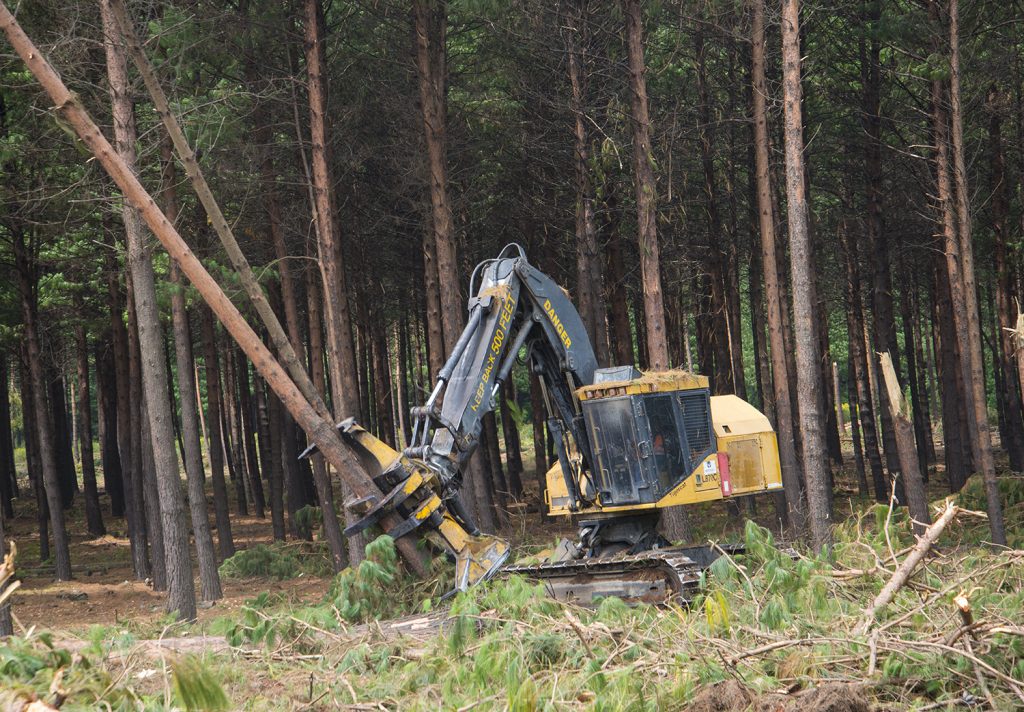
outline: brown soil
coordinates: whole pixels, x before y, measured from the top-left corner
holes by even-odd
[[[124,521],[107,517],[108,535],[94,539],[73,535],[71,546],[74,581],[54,583],[51,566],[39,564],[39,541],[34,514],[24,513],[8,522],[8,537],[18,544],[18,573],[22,582],[13,599],[13,610],[22,627],[59,631],[61,635],[82,633],[91,625],[127,624],[141,628],[154,624],[164,616],[165,593],[154,591],[148,582],[135,580],[131,567],[129,543],[124,532]],[[203,622],[224,615],[265,591],[282,594],[297,601],[314,601],[322,599],[330,580],[310,577],[278,582],[264,579],[243,580],[221,579],[224,597],[213,605],[199,610],[199,621]],[[273,541],[270,518],[236,517],[232,519],[232,534],[238,550]],[[69,514],[69,531],[78,532],[85,530],[84,522],[76,521],[79,507],[78,502]]]

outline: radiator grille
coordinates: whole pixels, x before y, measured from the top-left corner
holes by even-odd
[[[707,393],[691,393],[679,395],[679,402],[682,413],[683,426],[688,448],[691,466],[694,466],[706,457],[712,446],[710,414],[710,403]]]

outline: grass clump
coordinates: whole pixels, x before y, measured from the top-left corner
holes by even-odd
[[[293,579],[302,576],[330,576],[331,566],[328,554],[323,544],[306,542],[293,543],[275,542],[271,545],[261,544],[238,552],[224,561],[219,568],[220,575],[227,578],[241,579],[248,578],[269,578],[279,580]]]

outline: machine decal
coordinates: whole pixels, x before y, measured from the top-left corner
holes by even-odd
[[[571,348],[572,342],[562,323],[562,322],[551,303],[550,299],[546,299],[543,306],[545,311],[549,317],[562,343],[566,349]]]
[[[493,371],[501,352],[515,308],[515,300],[511,292],[507,292],[502,304],[497,326],[493,335],[487,359],[473,397],[471,406],[472,411],[477,412],[483,403],[486,396]]]
[[[708,459],[704,460],[702,468],[695,475],[695,490],[702,491],[712,489],[719,489],[721,486],[716,455]]]

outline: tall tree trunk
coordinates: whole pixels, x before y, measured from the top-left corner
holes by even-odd
[[[181,426],[189,508],[200,576],[200,593],[202,601],[214,601],[221,598],[222,594],[204,490],[205,474],[198,421],[197,388],[194,378],[194,366],[192,346],[192,336],[185,304],[184,285],[177,263],[170,263],[170,280],[172,284],[171,305],[176,365],[180,398]],[[171,222],[177,220],[178,204],[175,184],[176,180],[172,147],[166,140],[162,145],[163,170],[161,177],[161,190],[165,214]]]
[[[868,367],[868,357],[865,351],[863,312],[858,254],[856,238],[844,228],[840,234],[844,237],[846,278],[847,328],[851,367],[851,391],[856,393],[860,429],[863,434],[865,458],[870,468],[875,499],[879,502],[888,502],[888,488],[880,454]]]
[[[990,167],[992,196],[991,217],[994,246],[995,296],[999,351],[997,366],[1004,380],[999,395],[1007,423],[1007,436],[1003,444],[1009,455],[1010,467],[1015,472],[1024,471],[1024,413],[1021,400],[1021,386],[1015,360],[1016,349],[1012,332],[1016,325],[1013,301],[1013,272],[1007,248],[1007,227],[1009,207],[1009,188],[1005,168],[1001,126],[1002,96],[994,84],[989,90],[988,107],[990,113],[989,134]]]
[[[73,434],[68,423],[68,410],[65,395],[64,377],[55,367],[47,365],[44,370],[49,396],[50,419],[53,425],[55,453],[62,504],[65,509],[70,508],[78,491],[77,475],[72,447]]]
[[[46,401],[46,389],[42,365],[42,357],[37,318],[37,301],[35,291],[33,264],[23,234],[16,232],[12,243],[14,249],[21,305],[27,361],[28,378],[30,379],[31,403],[25,403],[24,408],[33,412],[35,448],[41,470],[41,483],[49,513],[49,525],[52,532],[54,547],[55,578],[59,581],[70,580],[72,576],[68,537],[65,524],[55,452],[53,425]],[[46,540],[46,532],[40,531],[41,542]]]
[[[9,356],[5,353],[0,355],[0,508],[2,508],[2,517],[9,519],[14,516],[13,506],[14,488],[16,484],[16,471],[14,466],[13,453],[14,444],[12,436],[10,398],[9,394],[10,382]],[[0,548],[4,543],[0,541]]]
[[[644,300],[644,316],[648,354],[648,366],[653,370],[663,370],[669,367],[659,249],[656,220],[657,216],[657,191],[650,136],[651,126],[645,72],[642,11],[639,0],[624,0],[629,77],[629,84],[637,213],[637,233]]]
[[[728,265],[726,256],[722,249],[723,241],[722,221],[720,216],[714,164],[714,148],[715,134],[712,122],[712,109],[707,84],[706,51],[701,19],[694,32],[698,105],[698,118],[700,130],[700,148],[709,236],[705,269],[709,300],[705,333],[707,338],[711,369],[702,361],[706,373],[711,377],[715,394],[735,393],[735,382],[729,342],[730,338],[727,299]]]
[[[142,581],[149,576],[147,553],[148,546],[142,509],[141,476],[135,468],[135,460],[133,452],[133,417],[129,340],[123,314],[122,293],[119,278],[120,270],[115,255],[117,241],[114,237],[112,230],[107,230],[110,240],[109,249],[104,249],[104,269],[106,276],[110,316],[112,357],[114,368],[114,383],[116,391],[116,433],[120,463],[122,470],[126,521],[135,578]]]
[[[966,426],[965,419],[964,386],[961,374],[958,346],[955,327],[949,316],[952,312],[951,297],[945,255],[937,251],[936,255],[934,312],[932,320],[936,344],[934,348],[941,383],[942,425],[946,476],[952,493],[959,492],[965,483],[968,473],[970,444],[965,438]]]
[[[766,103],[764,5],[764,0],[752,0],[752,64],[754,151],[762,261],[772,370],[771,379],[776,418],[775,423],[778,439],[786,505],[783,515],[792,532],[800,532],[804,528],[806,514],[802,496],[800,471],[795,447],[794,416],[790,390],[790,373],[786,354],[783,288],[779,278],[780,269],[774,219]]]
[[[825,414],[820,412],[820,359],[818,335],[815,324],[814,297],[807,276],[814,272],[809,232],[809,214],[804,173],[799,18],[799,0],[784,0],[782,22],[783,87],[785,122],[784,126],[788,223],[790,240],[790,261],[792,278],[794,333],[796,342],[797,382],[800,401],[800,415],[803,471],[807,489],[808,512],[813,545],[818,550],[830,547],[832,540],[828,462],[823,423]]]
[[[236,511],[239,516],[248,516],[248,510],[245,483],[246,460],[242,442],[236,390],[236,371],[235,354],[229,337],[224,335],[221,351],[224,355],[223,364],[222,405],[223,436],[228,451],[226,456],[230,478],[235,488]]]
[[[901,380],[899,367],[900,361],[895,326],[888,237],[884,227],[882,202],[883,190],[883,177],[881,157],[880,58],[880,46],[877,36],[880,19],[880,5],[867,2],[864,20],[868,39],[861,47],[861,74],[863,93],[863,114],[862,123],[866,137],[864,144],[865,167],[866,221],[868,243],[871,247],[873,318],[872,322],[874,341],[878,352],[889,352],[892,356],[897,379]],[[878,391],[882,440],[886,462],[891,472],[899,472],[899,457],[885,388]],[[878,357],[869,351],[869,356],[876,361],[874,367],[878,368]]]
[[[176,450],[165,445],[175,440],[169,405],[165,395],[168,391],[166,360],[157,304],[152,260],[138,213],[125,200],[123,212],[128,248],[128,263],[135,295],[143,379],[148,397],[146,401],[159,499],[159,507],[168,579],[168,609],[182,619],[189,620],[196,616],[195,595]],[[131,170],[135,164],[135,137],[133,107],[129,91],[125,53],[109,0],[101,0],[111,99],[113,105],[115,137],[119,156]]]
[[[117,391],[113,350],[109,330],[103,341],[95,347],[95,354],[97,385],[97,410],[99,421],[99,435],[105,491],[110,501],[111,515],[115,517],[121,517],[125,515],[124,477],[117,439]]]
[[[349,306],[344,267],[340,260],[340,241],[335,220],[333,182],[327,157],[326,94],[322,40],[322,9],[320,0],[305,0],[305,36],[310,114],[311,152],[316,223],[327,318],[328,359],[331,371],[334,416],[339,421],[357,412],[359,394]],[[316,482],[327,538],[331,547],[333,567],[339,571],[344,567],[343,539],[330,491],[329,482],[318,476]],[[347,561],[356,565],[364,556],[362,537],[349,537]],[[346,512],[347,523],[353,522],[351,513]]]
[[[857,368],[851,353],[848,358],[848,378],[847,385],[848,399],[850,407],[849,414],[852,444],[854,455],[855,469],[857,474],[859,495],[863,498],[867,498],[870,493],[866,472],[864,450],[861,435],[858,388],[856,373]]]
[[[256,443],[257,431],[256,433],[255,416],[248,364],[242,351],[236,346],[236,354],[239,403],[239,412],[241,419],[242,443],[245,453],[246,465],[246,485],[252,500],[256,516],[262,520],[265,516],[265,500],[261,477],[261,468],[262,462],[258,459]]]
[[[89,385],[89,352],[84,325],[78,324],[75,329],[77,353],[77,424],[83,484],[87,530],[92,536],[103,536],[106,532],[103,522],[98,493],[94,460],[92,427],[91,420],[91,401]]]
[[[26,464],[36,503],[36,519],[39,536],[39,562],[47,562],[51,557],[49,535],[49,508],[42,475],[42,467],[38,444],[38,425],[36,420],[35,401],[31,372],[28,365],[29,361],[27,339],[22,339],[20,359],[20,378],[25,440]]]
[[[573,116],[576,204],[575,228],[577,267],[577,298],[580,312],[600,365],[608,365],[609,349],[602,296],[603,280],[594,212],[594,197],[590,174],[590,153],[587,127],[585,122],[588,73],[587,50],[590,36],[587,16],[588,12],[586,0],[582,0],[568,15],[565,30],[571,91],[570,106]]]
[[[640,256],[640,268],[644,299],[644,327],[646,332],[647,364],[651,370],[658,371],[669,368],[670,362],[668,351],[657,228],[657,191],[650,136],[651,128],[645,72],[642,11],[639,0],[622,0],[625,17],[633,143],[634,173],[637,213],[637,239]],[[672,541],[689,539],[690,530],[687,512],[681,506],[662,510],[661,524],[664,535]]]
[[[222,560],[234,555],[235,551],[231,530],[227,489],[224,477],[224,449],[221,433],[221,397],[219,355],[213,315],[209,309],[203,308],[201,312],[201,335],[203,343],[207,396],[207,417],[210,433],[209,459],[214,498],[215,518],[219,551]]]
[[[1006,545],[1006,535],[1001,502],[995,469],[988,418],[983,356],[981,346],[983,336],[979,321],[979,311],[974,266],[967,173],[964,156],[960,78],[959,27],[958,0],[949,0],[950,29],[950,122],[959,235],[959,254],[966,314],[964,338],[970,351],[969,364],[969,381],[973,394],[973,417],[977,422],[976,464],[983,475],[987,501],[987,511],[993,544]]]

